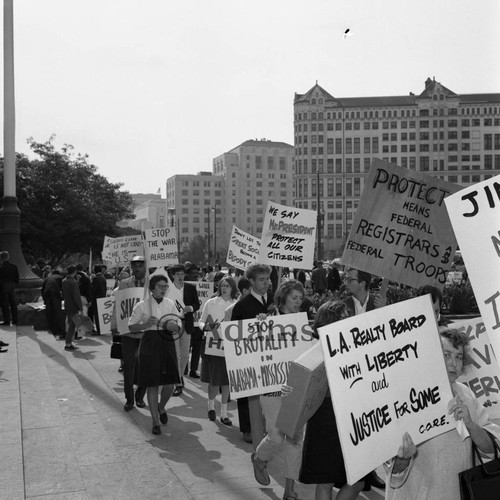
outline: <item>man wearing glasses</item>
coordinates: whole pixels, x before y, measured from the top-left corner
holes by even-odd
[[[358,315],[386,305],[386,300],[384,296],[380,295],[373,296],[367,291],[372,278],[371,274],[363,271],[352,268],[347,268],[344,280],[346,291],[348,296],[345,300],[346,307],[351,315]],[[369,481],[371,485],[381,489],[385,489],[385,482],[377,475],[376,471],[372,471],[369,476]]]

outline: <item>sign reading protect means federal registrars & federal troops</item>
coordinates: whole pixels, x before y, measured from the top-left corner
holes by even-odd
[[[367,176],[361,200],[354,219],[342,259],[343,264],[414,287],[432,284],[442,288],[452,264],[456,243],[452,227],[444,203],[445,197],[459,190],[460,186],[443,181],[435,177],[430,176],[375,159]]]

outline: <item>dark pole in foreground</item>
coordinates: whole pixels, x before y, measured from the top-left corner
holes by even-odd
[[[25,262],[20,243],[20,211],[17,204],[16,189],[15,144],[15,103],[14,80],[13,43],[13,0],[4,0],[4,179],[3,202],[0,211],[0,249],[8,251],[11,257],[11,262],[17,265],[20,278],[17,294],[21,302],[35,301],[38,297],[43,280],[36,276]]]

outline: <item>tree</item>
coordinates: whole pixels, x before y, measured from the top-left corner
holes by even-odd
[[[206,259],[205,252],[206,243],[204,237],[200,235],[196,235],[189,243],[188,251],[184,253],[182,257],[184,261],[188,260],[193,263],[198,264],[204,263]]]
[[[79,252],[87,253],[91,247],[95,251],[101,251],[104,236],[120,236],[122,231],[115,225],[118,221],[128,218],[133,218],[133,200],[128,192],[120,191],[122,184],[109,182],[105,177],[97,173],[97,167],[89,163],[88,155],[74,154],[72,145],[64,145],[59,152],[55,150],[53,135],[46,143],[38,143],[31,138],[27,141],[38,158],[31,160],[23,154],[17,154],[16,163],[17,191],[18,205],[21,211],[21,243],[24,251],[38,258],[45,258],[53,263],[61,261],[69,254]],[[3,157],[0,175],[3,190]]]

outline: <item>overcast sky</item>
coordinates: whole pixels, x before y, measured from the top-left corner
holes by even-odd
[[[499,0],[214,0],[14,0],[17,133],[16,150],[27,153],[26,139],[31,136],[42,143],[55,133],[57,146],[72,144],[77,152],[88,153],[91,162],[112,182],[121,182],[130,192],[156,192],[171,175],[211,170],[213,158],[249,139],[264,137],[293,144],[293,93],[305,93],[317,82],[335,97],[420,94],[427,77],[433,77],[455,93],[500,93],[500,4]],[[347,28],[353,36],[342,37]]]

